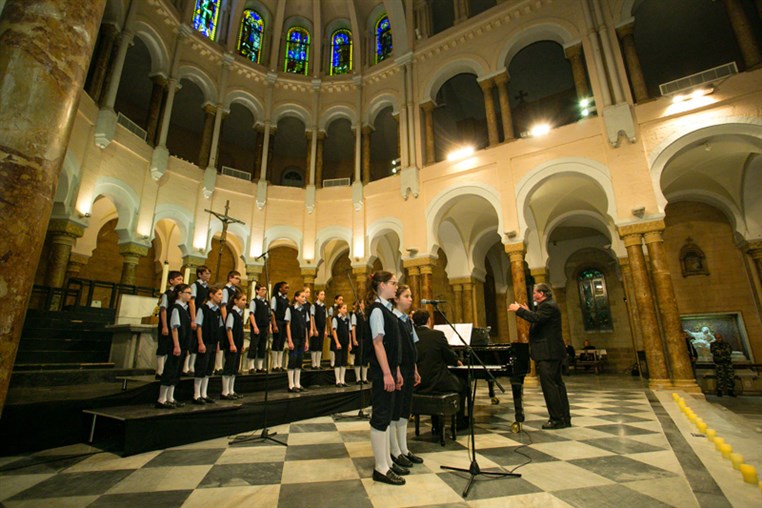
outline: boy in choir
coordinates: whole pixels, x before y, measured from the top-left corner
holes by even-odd
[[[238,292],[238,288],[241,280],[241,273],[235,270],[233,270],[228,273],[226,285],[222,288],[223,295],[221,305],[220,305],[223,322],[227,322],[227,314],[228,304],[232,295]],[[214,371],[216,373],[222,373],[224,360],[224,352],[221,348],[216,354],[215,360]]]
[[[313,369],[320,369],[324,338],[326,334],[327,314],[325,303],[325,291],[320,290],[314,303],[311,308],[311,317],[314,324],[314,329],[313,334],[310,338],[310,343],[309,347],[311,359],[311,365]]]
[[[194,392],[193,403],[200,405],[207,403],[215,403],[214,399],[208,397],[208,387],[209,377],[213,371],[215,357],[221,340],[225,339],[225,330],[221,315],[220,307],[222,299],[222,289],[216,286],[206,287],[206,296],[205,301],[199,300],[199,305],[194,321],[196,325],[195,334],[195,344],[196,356],[194,366]]]
[[[334,370],[337,387],[344,387],[348,386],[345,382],[345,377],[348,354],[351,349],[351,324],[346,303],[342,304],[338,310],[338,314],[332,318],[332,328],[333,340],[336,351],[336,361]]]
[[[354,368],[356,384],[364,383],[368,383],[368,364],[364,363],[368,353],[360,349],[361,343],[361,337],[365,324],[364,312],[365,314],[365,303],[361,300],[355,302],[353,306],[353,311],[351,315],[352,335],[352,344],[350,360]]]
[[[175,296],[175,287],[183,282],[183,273],[173,270],[168,273],[168,282],[169,288],[161,295],[159,303],[159,317],[157,341],[157,349],[156,353],[157,359],[156,379],[160,379],[164,371],[165,365],[167,358],[171,351],[171,339],[167,312],[173,307]]]
[[[155,405],[156,409],[171,409],[184,406],[184,403],[179,402],[174,399],[174,393],[175,387],[179,381],[182,365],[182,356],[186,351],[192,335],[190,316],[188,312],[188,303],[190,299],[191,291],[189,286],[183,283],[175,285],[175,301],[172,307],[169,322],[171,340],[169,353],[161,376],[159,397]]]
[[[306,298],[303,291],[296,291],[294,297],[293,304],[286,310],[284,318],[289,351],[288,376],[289,392],[294,392],[307,391],[301,386],[300,379],[304,352],[308,349],[308,337],[310,328],[311,320],[306,307]]]
[[[289,286],[287,282],[282,281],[275,284],[273,291],[274,294],[271,300],[271,305],[272,313],[271,318],[273,338],[271,353],[271,359],[272,371],[282,371],[283,359],[283,353],[287,335],[285,316],[289,306],[288,294]]]
[[[331,319],[338,314],[338,308],[344,303],[343,296],[339,294],[334,297],[334,303],[332,307],[328,310],[328,318]],[[330,342],[330,367],[333,369],[335,366],[336,352],[335,348],[335,344],[332,339]]]
[[[226,337],[223,341],[225,345],[225,363],[222,378],[222,390],[221,399],[226,400],[236,400],[243,397],[235,392],[235,378],[237,373],[244,342],[244,327],[243,316],[246,305],[246,295],[242,292],[231,293],[230,299],[227,305],[227,316],[225,321]]]
[[[189,310],[191,318],[191,328],[195,333],[196,327],[195,319],[198,309],[206,300],[208,285],[211,275],[209,268],[203,265],[196,268],[196,281],[190,285],[192,293],[189,303]],[[195,349],[190,347],[189,352],[185,359],[183,370],[184,374],[194,375],[194,370],[196,355]]]
[[[390,439],[392,459],[398,466],[408,468],[423,462],[421,458],[413,454],[407,447],[407,428],[412,406],[413,387],[418,385],[421,381],[417,368],[416,343],[418,338],[408,313],[411,309],[413,300],[410,288],[406,285],[399,285],[396,292],[396,300],[393,312],[399,320],[401,343],[401,355],[400,370],[403,380],[401,389],[397,394],[396,404],[392,414],[390,433]]]
[[[310,301],[311,295],[311,288],[306,285],[303,289],[303,293],[305,297],[305,302],[304,306],[308,315],[310,318],[310,323],[307,332],[307,338],[306,351],[309,351],[310,339],[315,333],[315,326],[313,316],[314,315],[313,306],[312,302]]]
[[[372,392],[372,413],[370,421],[371,429],[370,439],[375,461],[373,480],[394,485],[404,485],[405,481],[400,475],[409,474],[409,470],[398,466],[391,460],[390,427],[396,395],[402,387],[402,378],[399,368],[401,346],[399,321],[392,312],[392,303],[397,287],[397,281],[392,273],[385,271],[377,271],[369,277],[365,299],[368,316],[362,341],[372,341],[373,350],[370,356],[370,373]]]
[[[270,306],[267,300],[267,287],[256,283],[255,290],[255,296],[250,303],[250,310],[249,319],[251,331],[250,338],[250,346],[247,355],[249,361],[248,368],[250,374],[255,372],[259,373],[264,372],[264,360],[266,353],[268,337],[271,329],[271,315]]]

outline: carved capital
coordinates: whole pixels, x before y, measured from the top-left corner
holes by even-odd
[[[436,259],[431,257],[419,257],[410,259],[403,260],[403,268],[409,269],[412,267],[417,267],[422,268],[423,266],[432,265],[436,262]],[[421,268],[421,274],[423,271]]]
[[[119,245],[119,253],[124,257],[126,262],[129,258],[133,258],[137,263],[137,258],[145,256],[148,254],[149,247],[141,244],[135,243],[127,243]]]
[[[629,224],[617,227],[620,237],[624,239],[625,236],[633,234],[644,234],[651,231],[663,231],[665,228],[665,222],[660,218],[659,220]]]
[[[82,225],[66,219],[52,219],[48,226],[48,231],[51,236],[65,236],[73,238],[79,238],[83,236],[85,228]]]

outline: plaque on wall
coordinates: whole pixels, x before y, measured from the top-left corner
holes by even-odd
[[[680,261],[683,277],[699,275],[709,275],[709,273],[706,261],[706,257],[700,247],[693,242],[692,238],[688,237],[680,252]]]

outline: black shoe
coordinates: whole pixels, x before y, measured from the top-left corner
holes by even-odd
[[[202,398],[193,398],[192,401],[193,404],[198,405],[205,405],[206,403],[204,399]]]
[[[209,397],[203,397],[204,402],[208,404],[213,404],[217,402],[213,399]]]
[[[160,402],[156,402],[154,406],[157,409],[173,409],[176,407],[175,406],[167,402],[164,403]]]
[[[249,369],[248,372],[250,374],[255,374],[253,373],[258,372],[253,368],[251,369]]]
[[[414,464],[421,464],[424,462],[422,458],[415,455],[411,452],[408,452],[405,456],[408,460]]]
[[[397,457],[391,456],[392,460],[395,465],[405,468],[409,468],[413,466],[413,463],[404,455],[402,454]]]
[[[173,401],[169,402],[175,406],[175,407],[180,408],[185,406],[185,404],[186,403],[174,400]]]
[[[236,400],[234,396],[230,395],[228,395],[224,394],[220,396],[221,401],[222,400]]]
[[[391,471],[395,473],[397,475],[402,476],[409,475],[410,471],[406,468],[398,466],[398,465],[393,463],[391,469]]]
[[[554,430],[566,428],[566,425],[564,421],[559,421],[549,420],[548,422],[542,425],[542,429],[547,430]]]
[[[386,483],[392,485],[403,485],[406,483],[404,479],[400,477],[391,470],[390,470],[385,474],[380,473],[374,469],[373,474],[373,480],[379,482]]]
[[[565,428],[569,428],[572,427],[571,419],[565,419],[563,422],[565,426]]]
[[[301,386],[297,387],[298,391],[301,392],[305,392],[309,391],[305,388]]]
[[[291,393],[297,393],[299,392],[298,388],[288,388],[288,392]]]
[[[161,374],[155,374],[155,378],[156,380],[160,380],[162,376]]]
[[[359,380],[358,380],[354,382],[356,383],[354,384],[359,385],[363,383],[363,382]]]
[[[246,396],[245,395],[238,393],[232,393],[233,397],[237,400],[242,399]]]

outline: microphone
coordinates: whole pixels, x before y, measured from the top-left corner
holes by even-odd
[[[268,255],[270,251],[269,249],[267,250],[255,258],[255,260],[259,260],[263,258],[267,255]]]
[[[422,304],[420,305],[427,305],[432,304],[430,305],[435,305],[443,303],[447,303],[446,300],[428,299],[421,299],[420,303]]]

